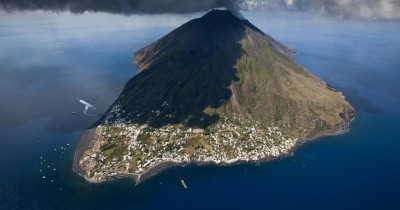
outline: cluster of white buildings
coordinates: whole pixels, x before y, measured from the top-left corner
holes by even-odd
[[[278,127],[273,127],[263,126],[249,121],[238,119],[231,120],[225,119],[209,127],[205,130],[197,128],[189,128],[184,125],[170,125],[159,128],[153,128],[146,125],[130,124],[121,119],[107,125],[98,126],[97,131],[98,137],[86,152],[80,161],[81,168],[85,170],[87,179],[94,182],[98,182],[107,180],[116,176],[131,175],[139,175],[160,164],[166,162],[173,162],[178,164],[191,163],[203,163],[232,164],[241,161],[258,161],[286,155],[295,145],[297,140],[285,136]],[[113,150],[118,144],[118,152],[110,152],[106,150]],[[115,113],[123,112],[120,107],[116,107]]]

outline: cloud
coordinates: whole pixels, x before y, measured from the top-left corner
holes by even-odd
[[[286,10],[309,11],[320,12],[330,16],[347,19],[348,18],[373,19],[400,19],[400,0],[246,0],[241,3],[241,7],[248,10],[259,9],[282,9]]]
[[[0,0],[0,8],[10,12],[14,11],[35,10],[56,11],[54,12],[69,11],[74,13],[93,12],[103,12],[123,14],[129,15],[130,14],[148,14],[171,13],[188,13],[208,10],[213,8],[224,7],[229,8],[234,14],[239,14],[238,0]]]
[[[238,17],[242,17],[240,13],[240,9],[250,10],[257,9],[276,9],[319,12],[327,15],[345,19],[348,18],[374,19],[400,19],[400,0],[0,0],[0,8],[8,12],[30,10],[40,10],[60,12],[63,11],[69,11],[74,13],[95,12],[104,12],[129,15],[132,14],[149,14],[172,13],[189,13],[208,10],[214,8],[224,7],[228,9]]]

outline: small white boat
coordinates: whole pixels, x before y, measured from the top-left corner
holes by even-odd
[[[182,178],[181,181],[181,182],[184,188],[187,189],[188,188],[186,184]]]

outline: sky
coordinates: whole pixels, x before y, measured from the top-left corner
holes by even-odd
[[[288,10],[320,13],[340,19],[400,19],[400,0],[0,0],[0,9],[7,12],[41,10],[58,12],[65,11],[69,11],[73,13],[96,12],[103,12],[128,15],[135,14],[185,13],[204,11],[211,9],[224,7],[233,12],[236,16],[241,17],[240,10],[261,10],[265,11],[274,10]]]

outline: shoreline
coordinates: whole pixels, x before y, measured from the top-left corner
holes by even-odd
[[[189,165],[202,166],[206,165],[225,166],[231,166],[246,163],[258,163],[271,161],[281,159],[287,157],[292,156],[297,149],[302,145],[307,142],[315,140],[324,137],[329,137],[341,135],[350,131],[350,123],[355,119],[355,115],[349,120],[347,121],[345,125],[341,124],[336,132],[331,133],[327,134],[322,134],[314,136],[309,138],[297,140],[294,146],[285,153],[282,153],[278,156],[270,156],[262,158],[255,160],[251,160],[238,159],[231,162],[203,161],[179,162],[169,161],[161,162],[154,166],[150,168],[146,171],[140,174],[128,173],[118,174],[114,177],[103,181],[98,181],[92,180],[87,178],[85,171],[81,169],[79,165],[79,161],[82,156],[89,146],[96,140],[97,128],[93,128],[85,131],[84,132],[76,149],[74,155],[73,170],[87,181],[90,183],[99,183],[111,181],[122,178],[128,178],[134,181],[136,186],[149,179],[175,166],[183,167]]]
[[[84,153],[91,144],[93,141],[95,137],[97,128],[90,128],[92,129],[85,130],[82,135],[77,146],[75,150],[73,161],[73,171],[84,178],[88,181],[85,175],[85,171],[81,169],[79,165],[79,161],[83,155]]]

